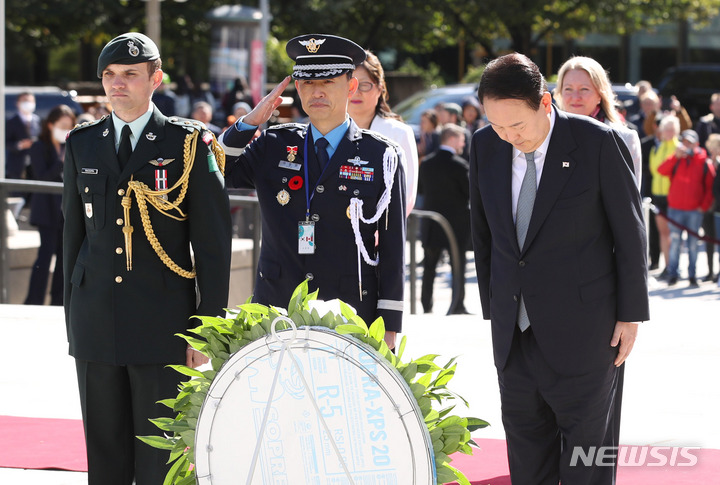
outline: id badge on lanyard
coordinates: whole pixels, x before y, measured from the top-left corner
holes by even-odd
[[[315,250],[315,225],[314,221],[300,221],[298,224],[298,254],[314,254]]]

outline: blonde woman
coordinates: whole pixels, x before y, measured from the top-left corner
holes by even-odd
[[[589,116],[612,127],[621,137],[625,142],[632,158],[633,170],[638,188],[641,183],[641,163],[642,159],[640,142],[637,132],[626,127],[615,106],[616,100],[606,72],[602,66],[592,58],[577,56],[566,61],[561,67],[559,71],[554,97],[560,109],[575,114]]]

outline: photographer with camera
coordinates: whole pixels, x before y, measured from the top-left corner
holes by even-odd
[[[695,270],[698,248],[697,234],[701,226],[703,215],[709,208],[713,201],[712,188],[715,170],[704,149],[700,147],[698,134],[693,130],[684,130],[680,136],[680,142],[675,151],[658,169],[658,173],[669,177],[671,181],[668,196],[668,217],[671,221],[670,250],[668,269],[668,286],[676,285],[678,278],[678,266],[682,240],[682,232],[687,230],[688,258],[688,279],[691,287],[698,286]]]

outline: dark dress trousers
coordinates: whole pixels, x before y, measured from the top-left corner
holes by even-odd
[[[30,223],[38,228],[41,241],[37,257],[32,270],[28,292],[25,304],[44,305],[47,288],[50,264],[53,256],[56,257],[51,286],[51,305],[63,305],[63,268],[62,245],[63,220],[62,209],[62,196],[58,194],[35,193],[31,200]],[[63,182],[63,162],[53,144],[39,139],[32,146],[30,150],[30,157],[34,175],[36,180],[55,182]]]
[[[71,355],[76,359],[88,450],[89,484],[131,484],[134,474],[137,485],[163,483],[168,455],[137,440],[133,436],[161,433],[146,419],[166,415],[169,411],[155,401],[176,396],[180,375],[164,366],[185,363],[186,343],[175,335],[199,324],[192,315],[224,316],[227,305],[231,248],[231,227],[228,200],[223,178],[208,150],[209,133],[195,121],[165,117],[156,107],[125,167],[121,170],[114,143],[114,129],[111,116],[76,128],[70,135],[66,144],[64,206],[65,314]],[[122,200],[131,178],[155,189],[158,161],[166,171],[168,189],[177,183],[184,171],[184,140],[195,131],[200,131],[186,195],[179,207],[188,218],[182,221],[163,215],[148,203],[148,212],[154,233],[166,254],[185,271],[196,267],[197,275],[193,280],[177,275],[161,261],[145,235],[135,194],[131,194],[132,270],[127,269]],[[168,194],[171,202],[177,198],[179,189]]]
[[[557,111],[523,250],[518,246],[511,205],[512,146],[501,140],[490,126],[479,130],[473,137],[470,170],[470,188],[472,231],[477,273],[484,319],[491,320],[495,364],[498,371],[512,480],[514,484],[579,483],[611,483],[614,479],[614,467],[568,467],[573,447],[617,445],[623,369],[615,369],[613,362],[618,350],[609,346],[616,321],[635,322],[649,319],[647,286],[646,243],[640,196],[626,160],[631,159],[622,140],[606,124]],[[531,329],[521,333],[517,327],[519,299],[523,294]]]
[[[438,212],[447,219],[454,233],[460,254],[460,264],[458,268],[453,268],[453,273],[459,271],[462,275],[462,285],[458,288],[453,288],[453,301],[457,301],[458,308],[450,308],[449,314],[464,309],[465,255],[470,235],[469,191],[468,176],[468,162],[452,152],[441,148],[425,158],[420,165],[418,179],[418,193],[423,195],[423,210]],[[425,311],[431,311],[433,304],[433,285],[438,261],[443,249],[449,249],[449,244],[444,231],[440,225],[431,221],[424,221],[421,240],[424,250],[424,264],[421,301]]]
[[[362,201],[364,218],[371,218],[376,212],[376,206],[385,188],[383,158],[388,147],[398,152],[398,146],[381,136],[359,128],[352,122],[321,176],[314,167],[318,166],[311,133],[305,124],[278,125],[267,129],[243,151],[228,171],[228,179],[234,187],[255,188],[262,211],[262,245],[253,301],[285,307],[297,284],[308,278],[311,291],[319,288],[319,298],[326,300],[338,298],[353,306],[368,324],[382,315],[387,330],[401,332],[404,283],[405,202],[405,182],[403,169],[399,163],[392,179],[391,199],[386,212],[376,224],[359,223],[361,238],[371,258],[379,254],[379,266],[372,266],[361,260],[362,298],[359,287],[358,251],[348,211],[351,199],[355,197]],[[303,161],[307,158],[311,184],[306,188],[311,196],[310,215],[315,224],[316,250],[314,254],[298,254],[298,223],[305,220],[307,204]],[[250,142],[254,130],[239,131],[234,125],[223,134],[222,140],[229,158]],[[374,175],[361,180],[346,178],[349,171],[363,168]],[[287,202],[282,197],[283,191],[289,195]],[[304,153],[307,136],[308,154]],[[289,150],[298,152],[289,157]]]
[[[17,146],[18,142],[24,139],[33,138],[37,138],[41,130],[41,118],[37,115],[33,113],[30,123],[26,124],[19,114],[18,114],[6,120],[6,148],[7,152],[6,165],[6,178],[11,179],[20,179],[27,164],[30,152],[30,149],[19,150]]]

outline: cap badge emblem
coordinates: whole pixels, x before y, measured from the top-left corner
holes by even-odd
[[[314,53],[318,52],[319,48],[327,39],[316,39],[312,38],[306,41],[298,41],[302,46],[306,47],[309,53]]]
[[[139,56],[140,52],[139,48],[134,44],[134,41],[130,40],[127,44],[129,48],[128,51],[129,54],[134,57]]]

